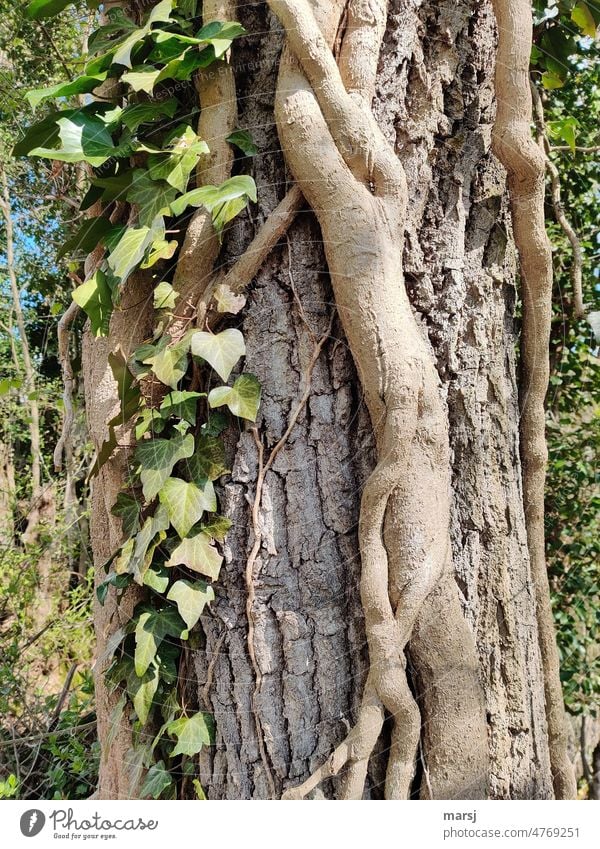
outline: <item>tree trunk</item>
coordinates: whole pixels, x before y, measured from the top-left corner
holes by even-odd
[[[553,796],[535,601],[528,554],[520,472],[514,318],[516,262],[502,168],[490,152],[494,105],[495,25],[491,7],[462,0],[392,0],[379,65],[373,113],[405,168],[409,190],[403,270],[412,306],[435,357],[450,431],[452,572],[427,599],[408,646],[408,671],[421,713],[420,765],[412,792],[420,797],[544,799]],[[245,370],[257,374],[264,391],[257,432],[230,433],[231,473],[221,488],[221,509],[233,520],[216,600],[202,618],[204,647],[187,655],[190,698],[214,712],[217,745],[201,757],[201,780],[209,799],[271,798],[300,783],[327,760],[355,721],[369,664],[359,592],[360,564],[357,530],[361,492],[377,458],[373,430],[339,318],[329,328],[335,305],[319,227],[312,211],[303,211],[257,275],[241,322],[248,349]],[[288,179],[273,115],[282,30],[265,4],[239,4],[238,17],[250,34],[234,48],[240,127],[249,128],[261,151],[253,163],[259,198],[258,211],[235,222],[224,243],[223,263],[241,255],[260,224],[284,196]],[[96,481],[91,533],[97,565],[120,540],[109,512],[123,475],[123,456],[115,458]],[[106,374],[105,344],[88,340],[85,359],[86,399],[97,443],[116,400],[97,394]],[[100,795],[115,798],[129,793],[123,766],[130,742],[126,730],[104,751]],[[259,468],[259,442],[266,459],[283,435],[309,375],[312,384],[308,400],[264,481],[257,529],[251,517]],[[388,727],[370,762],[366,797],[383,798]],[[257,531],[263,540],[253,570],[253,663],[248,644],[246,564]],[[486,704],[479,727],[464,722],[463,703],[482,698]],[[99,683],[99,726],[103,740],[112,701]],[[101,655],[111,615],[111,602],[96,616]],[[316,791],[333,798],[340,793],[338,778]],[[330,334],[312,371],[311,358],[322,335]],[[393,541],[393,529],[386,527],[386,544]]]

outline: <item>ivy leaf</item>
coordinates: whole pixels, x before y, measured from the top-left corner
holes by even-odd
[[[144,359],[143,363],[151,365],[152,371],[160,382],[170,387],[175,390],[187,371],[188,365],[189,335],[177,343],[161,348],[158,352]]]
[[[121,232],[121,225],[113,225],[107,217],[103,216],[87,218],[77,232],[62,245],[57,255],[59,259],[67,255],[82,257],[86,257],[94,248],[103,243],[108,234]]]
[[[158,215],[149,226],[133,227],[126,230],[117,245],[108,257],[108,264],[115,275],[121,282],[125,281],[131,273],[141,262],[148,247],[152,244],[154,240],[164,235],[164,220]]]
[[[173,784],[173,780],[170,774],[165,767],[164,761],[161,760],[152,765],[146,776],[140,791],[140,798],[144,799],[151,798],[158,799],[165,790]]]
[[[153,555],[157,546],[166,536],[165,532],[169,526],[169,521],[164,509],[160,505],[153,515],[147,518],[138,534],[126,543],[123,548],[123,558],[114,569],[119,572],[126,571],[133,575],[135,581],[141,585],[147,570],[151,564]],[[133,551],[130,547],[130,542],[134,544]]]
[[[119,44],[113,52],[112,57],[112,64],[116,64],[131,68],[131,53],[134,47],[150,33],[153,24],[159,22],[168,22],[171,17],[171,13],[173,9],[173,0],[162,0],[152,10],[144,26],[136,30]]]
[[[176,736],[178,741],[176,746],[171,755],[172,758],[178,755],[185,755],[192,756],[200,752],[203,746],[210,746],[212,738],[212,730],[209,724],[210,720],[209,715],[200,712],[189,718],[183,717],[170,723],[167,730],[172,735]]]
[[[197,207],[203,206],[211,213],[214,228],[220,233],[228,222],[244,208],[249,200],[256,202],[257,198],[255,182],[250,176],[238,175],[227,180],[219,186],[204,186],[193,190],[184,194],[171,204],[171,209],[174,215],[180,215],[189,206]]]
[[[152,103],[140,103],[128,105],[123,111],[122,116],[122,122],[130,131],[135,132],[139,126],[156,121],[158,119],[167,117],[172,118],[177,110],[178,102],[176,98],[170,98],[163,101]]]
[[[201,529],[204,533],[223,543],[228,532],[232,526],[232,521],[228,518],[223,516],[215,515],[208,522],[201,525]]]
[[[258,152],[258,148],[254,142],[249,131],[245,130],[236,130],[228,136],[226,140],[237,147],[247,156],[255,156]]]
[[[69,6],[75,0],[32,0],[28,5],[26,9],[26,15],[29,19],[38,20],[55,16]]]
[[[191,338],[191,349],[192,355],[201,358],[210,364],[223,381],[227,381],[233,368],[241,357],[245,355],[246,349],[243,335],[238,329],[227,329],[217,334],[201,331],[195,332]]]
[[[144,66],[141,68],[132,70],[123,74],[121,79],[127,84],[136,92],[143,91],[151,95],[161,73],[161,69],[157,69],[152,66]]]
[[[577,131],[580,125],[578,120],[572,116],[565,116],[567,117],[547,122],[547,126],[550,133],[553,137],[563,140],[569,147],[574,154],[576,146],[576,137]]]
[[[153,180],[165,180],[179,192],[184,192],[187,186],[190,175],[196,166],[201,156],[209,152],[208,144],[200,139],[190,126],[186,126],[183,130],[179,127],[165,143],[167,156],[163,153],[150,155],[148,159],[148,169]]]
[[[208,401],[210,408],[215,408],[227,405],[234,415],[255,422],[260,404],[261,390],[260,383],[254,375],[244,374],[237,379],[232,387],[223,386],[214,388],[209,394]]]
[[[221,313],[238,314],[246,303],[246,296],[242,294],[236,294],[230,287],[223,283],[217,285],[214,292],[214,300],[217,308],[217,312]]]
[[[135,641],[136,645],[134,658],[135,670],[136,675],[141,678],[147,671],[156,654],[159,642],[162,640],[162,634],[155,633],[153,627],[156,617],[153,612],[148,611],[141,614],[136,625],[135,634]]]
[[[98,585],[96,592],[97,597],[100,604],[102,607],[104,604],[110,587],[113,586],[119,589],[125,589],[131,582],[131,575],[118,574],[115,572],[110,572],[105,581]]]
[[[143,578],[143,585],[149,587],[161,595],[163,595],[167,589],[169,582],[169,571],[163,566],[155,566],[151,565],[146,571]]]
[[[199,521],[205,511],[210,512],[216,511],[216,498],[213,486],[209,480],[205,485],[203,489],[193,483],[189,483],[178,478],[169,478],[159,492],[159,499],[166,509],[170,521],[180,537],[184,538],[195,524]]]
[[[153,434],[161,433],[165,425],[163,418],[157,410],[145,408],[141,412],[136,423],[135,435],[136,441],[140,441],[145,434],[151,430]]]
[[[132,697],[132,699],[137,716],[142,726],[146,724],[152,703],[158,687],[159,681],[158,669],[154,667],[146,672],[143,677],[129,676],[128,681],[128,691]]]
[[[210,44],[214,49],[216,58],[220,58],[231,46],[234,39],[245,34],[247,30],[240,24],[233,21],[224,22],[212,21],[204,26],[197,32],[196,37],[199,41]]]
[[[137,446],[134,457],[141,467],[141,477],[144,497],[148,503],[154,499],[170,476],[175,464],[179,461],[191,457],[194,452],[194,438],[192,434],[182,434],[169,439],[161,439],[157,438],[144,441]]]
[[[28,91],[25,96],[31,107],[35,110],[40,103],[46,99],[51,98],[68,97],[80,94],[90,93],[96,88],[106,79],[107,71],[93,75],[82,75],[71,81],[59,83],[42,89],[36,89]]]
[[[125,199],[138,206],[139,223],[144,226],[152,227],[156,217],[169,213],[169,205],[175,198],[178,192],[164,181],[153,178],[146,169],[134,169],[132,177],[132,182]]]
[[[205,480],[214,481],[228,471],[225,462],[225,449],[221,440],[207,434],[200,434],[196,440],[195,452],[186,463],[186,472],[193,481]]]
[[[136,498],[126,493],[122,492],[118,494],[117,499],[111,510],[112,515],[119,517],[122,523],[122,528],[124,536],[129,538],[136,534],[139,530],[140,526],[139,522],[140,512],[140,506]]]
[[[81,110],[68,117],[60,117],[55,121],[58,128],[58,139],[61,144],[58,148],[37,147],[31,150],[29,155],[67,162],[79,162],[84,161],[95,167],[102,165],[117,152],[105,123],[98,117],[86,113]]]
[[[178,243],[176,240],[168,241],[164,239],[158,239],[152,243],[148,254],[141,264],[140,268],[148,268],[153,266],[157,262],[162,259],[170,259],[174,254],[178,247]]]
[[[175,601],[179,614],[190,630],[196,625],[206,605],[215,599],[214,592],[212,588],[203,581],[197,581],[193,583],[182,579],[174,583],[167,596],[168,600]]]
[[[177,295],[171,284],[166,281],[162,281],[155,287],[154,292],[153,306],[155,310],[165,309],[168,310],[173,310],[175,307]]]
[[[195,536],[184,540],[175,549],[166,565],[169,568],[178,565],[182,565],[197,573],[207,576],[213,580],[217,580],[223,560],[207,534],[201,532]]]
[[[173,607],[167,607],[160,609],[145,607],[138,614],[135,630],[135,641],[136,645],[134,657],[135,674],[139,677],[143,676],[153,662],[160,644],[165,637],[184,638],[187,632],[184,622]]]
[[[98,269],[94,274],[72,292],[72,298],[84,311],[89,317],[93,335],[97,337],[108,335],[109,322],[113,309],[112,294],[105,273]]]
[[[209,414],[208,420],[202,425],[201,429],[202,435],[217,437],[228,427],[229,423],[227,415],[218,410]]]
[[[173,391],[168,394],[163,401],[160,407],[160,411],[165,418],[172,416],[176,416],[195,426],[196,419],[198,400],[202,395],[202,393],[187,391]]]
[[[595,38],[596,34],[596,23],[593,15],[588,6],[585,2],[578,2],[571,13],[571,18],[577,25],[583,34],[591,38]]]
[[[541,80],[544,88],[550,90],[564,87],[565,80],[554,71],[545,71],[542,75]]]
[[[118,395],[121,406],[120,411],[108,424],[114,426],[127,423],[138,411],[140,403],[140,392],[135,383],[135,378],[129,369],[127,361],[121,349],[108,354],[108,360],[114,379],[117,384]]]

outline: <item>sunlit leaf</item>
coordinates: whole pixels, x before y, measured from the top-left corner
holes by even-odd
[[[206,576],[214,580],[218,579],[223,558],[212,543],[211,538],[201,531],[193,537],[185,539],[176,547],[166,565],[168,567],[183,565],[193,571]]]
[[[209,394],[208,402],[211,407],[215,408],[226,405],[231,411],[235,415],[250,421],[256,421],[260,402],[261,392],[260,383],[254,375],[244,374],[237,379],[232,387],[223,386],[214,388]]]
[[[192,629],[198,621],[206,605],[214,600],[214,592],[212,588],[203,581],[190,582],[182,579],[174,583],[168,592],[167,599],[176,603],[179,614],[186,624],[188,629]]]
[[[193,355],[207,361],[224,381],[228,380],[232,370],[239,360],[246,352],[245,342],[242,333],[236,329],[227,329],[217,334],[197,330],[191,337],[191,351]]]
[[[212,482],[208,481],[202,488],[192,482],[187,482],[177,478],[169,478],[160,490],[159,495],[160,502],[165,507],[171,523],[181,538],[185,537],[202,516],[205,511],[213,513],[216,509],[216,499]]]

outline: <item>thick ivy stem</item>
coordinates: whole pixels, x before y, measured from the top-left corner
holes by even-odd
[[[551,248],[545,231],[544,208],[545,189],[544,185],[545,155],[531,136],[532,102],[529,81],[529,67],[532,39],[532,13],[530,0],[492,0],[498,27],[498,48],[496,64],[497,113],[492,136],[492,149],[507,170],[514,236],[520,260],[523,319],[521,342],[521,457],[523,468],[523,493],[529,552],[536,597],[538,630],[543,667],[551,765],[556,799],[574,798],[576,794],[574,771],[567,754],[567,730],[560,676],[559,659],[552,613],[545,554],[544,515],[544,496],[547,455],[545,435],[545,400],[549,377],[549,350],[553,270]]]

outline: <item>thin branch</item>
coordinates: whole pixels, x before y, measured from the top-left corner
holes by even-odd
[[[73,301],[60,319],[57,326],[58,348],[58,354],[63,376],[64,389],[63,390],[64,414],[61,432],[54,451],[54,464],[56,471],[60,471],[62,467],[65,448],[69,439],[74,419],[73,398],[74,376],[71,364],[69,348],[69,327],[81,310],[79,306]]]

